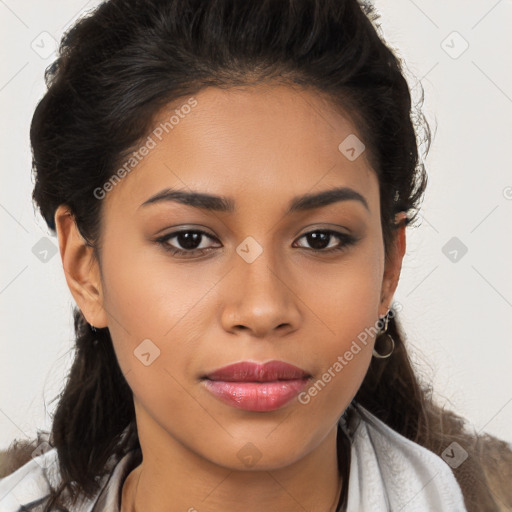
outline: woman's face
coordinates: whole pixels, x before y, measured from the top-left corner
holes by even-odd
[[[88,321],[99,327],[108,326],[121,368],[133,392],[140,439],[158,439],[157,451],[175,444],[213,463],[231,468],[246,468],[256,461],[259,468],[279,468],[305,456],[335,432],[336,422],[359,389],[371,359],[376,321],[387,312],[396,286],[403,251],[385,265],[377,176],[371,168],[357,128],[317,94],[280,85],[223,90],[208,87],[198,94],[162,111],[134,166],[104,195],[100,276],[91,269],[89,276],[97,290],[100,309],[75,294]],[[278,360],[303,370],[304,374],[270,372],[263,376],[274,383],[255,382],[256,376],[239,371],[207,379],[216,369],[244,361],[259,363]],[[147,200],[165,190],[180,191],[183,200]],[[210,196],[207,200],[185,199],[192,192]],[[341,189],[320,201],[315,195]]]

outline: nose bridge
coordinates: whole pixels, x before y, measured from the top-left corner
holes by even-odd
[[[252,291],[273,294],[278,291],[276,282],[277,264],[277,257],[273,248],[267,243],[265,249],[256,241],[247,240],[238,246],[237,251],[240,261],[236,262],[237,274],[244,282],[244,291],[249,292],[248,288],[252,288]]]
[[[240,281],[243,295],[248,296],[256,296],[263,294],[267,300],[276,300],[275,294],[281,295],[284,290],[280,290],[280,284],[277,279],[278,267],[278,256],[274,248],[271,247],[271,241],[267,238],[264,246],[253,237],[247,237],[236,249],[238,258],[235,264],[237,277]]]

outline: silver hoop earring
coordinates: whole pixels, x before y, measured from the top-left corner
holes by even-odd
[[[388,353],[384,354],[382,354],[375,350],[375,348],[373,349],[372,354],[375,357],[379,359],[385,359],[389,358],[392,354],[395,348],[395,342],[392,336],[388,333],[387,332],[389,320],[389,310],[388,312],[384,318],[384,327],[379,334],[379,336],[386,334],[391,343],[391,349]]]

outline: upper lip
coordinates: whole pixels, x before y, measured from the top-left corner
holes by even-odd
[[[310,376],[306,371],[298,367],[282,361],[274,360],[262,364],[249,361],[243,361],[222,367],[204,376],[204,378],[211,380],[238,382],[266,382],[280,380],[291,380],[309,378]]]

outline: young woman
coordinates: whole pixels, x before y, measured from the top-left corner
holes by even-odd
[[[420,132],[428,143],[429,130],[421,115],[413,126],[411,96],[398,59],[379,37],[376,14],[370,6],[351,0],[108,0],[65,35],[57,59],[47,72],[48,91],[35,110],[31,130],[35,178],[34,200],[58,240],[66,279],[75,300],[76,355],[48,436],[10,451],[10,471],[0,482],[1,510],[156,512],[273,511],[463,511],[504,510],[511,503],[493,466],[508,453],[506,442],[469,434],[461,418],[438,407],[411,367],[398,318],[400,304],[392,303],[406,246],[405,232],[424,193],[427,178],[417,149]],[[36,454],[28,462],[24,456],[36,448]]]

